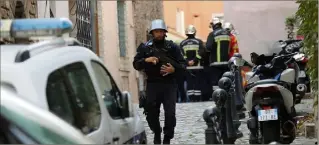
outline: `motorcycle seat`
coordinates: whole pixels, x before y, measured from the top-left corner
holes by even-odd
[[[279,81],[275,79],[263,79],[265,80],[260,80],[256,82],[254,82],[250,84],[249,83],[245,89],[247,91],[254,87],[258,85],[267,84],[275,84],[283,86],[286,86],[286,83],[281,81]]]
[[[275,83],[279,81],[275,79],[263,79],[265,80],[260,80],[255,82],[255,84],[260,84],[271,83]]]

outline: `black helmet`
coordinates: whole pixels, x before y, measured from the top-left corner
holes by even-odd
[[[219,89],[217,89],[213,92],[212,97],[213,101],[217,104],[215,105],[221,105],[225,104],[225,103],[227,99],[228,93],[223,89],[217,88]]]
[[[225,72],[222,76],[223,77],[227,77],[232,80],[231,81],[235,80],[234,79],[234,74],[230,71]]]
[[[227,91],[231,88],[232,84],[231,78],[230,80],[228,77],[222,77],[218,82],[219,89],[220,88],[225,89]]]

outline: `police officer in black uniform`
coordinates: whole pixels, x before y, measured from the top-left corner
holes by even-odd
[[[180,47],[183,53],[186,60],[187,66],[199,66],[200,61],[201,59],[201,55],[200,57],[199,52],[203,49],[205,49],[203,43],[204,42],[199,39],[195,38],[196,33],[196,29],[193,25],[189,25],[185,32],[186,32],[187,38],[180,43]],[[200,77],[202,70],[203,69],[193,69],[189,70],[197,77],[188,76],[186,77],[187,79],[187,93],[191,101],[199,101],[201,98],[202,93],[201,92],[200,81],[201,81]]]
[[[165,40],[167,29],[164,21],[160,19],[152,20],[150,32],[153,38],[144,44],[142,44],[137,48],[137,52],[134,58],[133,65],[136,70],[142,71],[142,70],[146,73],[147,77],[146,96],[146,104],[145,108],[146,114],[146,119],[148,123],[150,128],[154,133],[154,144],[161,144],[161,135],[162,129],[160,125],[159,114],[160,116],[160,106],[163,102],[163,107],[165,112],[165,116],[164,135],[163,144],[170,144],[170,140],[174,137],[174,129],[176,125],[176,120],[175,113],[177,94],[177,84],[176,79],[180,72],[184,72],[179,70],[176,66],[173,66],[169,63],[163,62],[161,59],[154,56],[154,48],[160,49],[165,52],[176,60],[185,68],[185,61],[180,50],[177,45],[170,41]]]
[[[206,42],[206,47],[210,52],[210,62],[211,76],[210,74],[212,86],[214,86],[214,90],[217,88],[219,79],[220,79],[224,72],[229,71],[228,64],[230,48],[230,33],[224,29],[222,28],[222,24],[220,20],[220,19],[216,17],[212,19],[211,24],[213,30],[209,35]]]

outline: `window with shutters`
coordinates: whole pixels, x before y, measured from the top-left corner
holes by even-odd
[[[76,13],[75,11],[76,19],[76,23],[73,25],[76,25],[77,30],[76,35],[76,39],[80,41],[84,47],[88,48],[91,50],[93,50],[92,45],[92,33],[91,14],[91,1],[89,0],[77,0],[75,4]]]
[[[119,35],[118,33],[119,39],[119,43],[120,55],[121,57],[125,57],[126,55],[126,39],[125,22],[125,1],[121,0],[118,0],[117,3],[117,9],[118,15],[117,13],[118,21],[118,29]]]

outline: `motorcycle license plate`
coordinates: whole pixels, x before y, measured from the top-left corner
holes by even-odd
[[[306,76],[306,75],[305,71],[300,71],[299,74],[299,78],[305,78]]]
[[[274,120],[278,120],[278,113],[277,109],[270,109],[266,110],[258,110],[258,121],[265,121]]]

